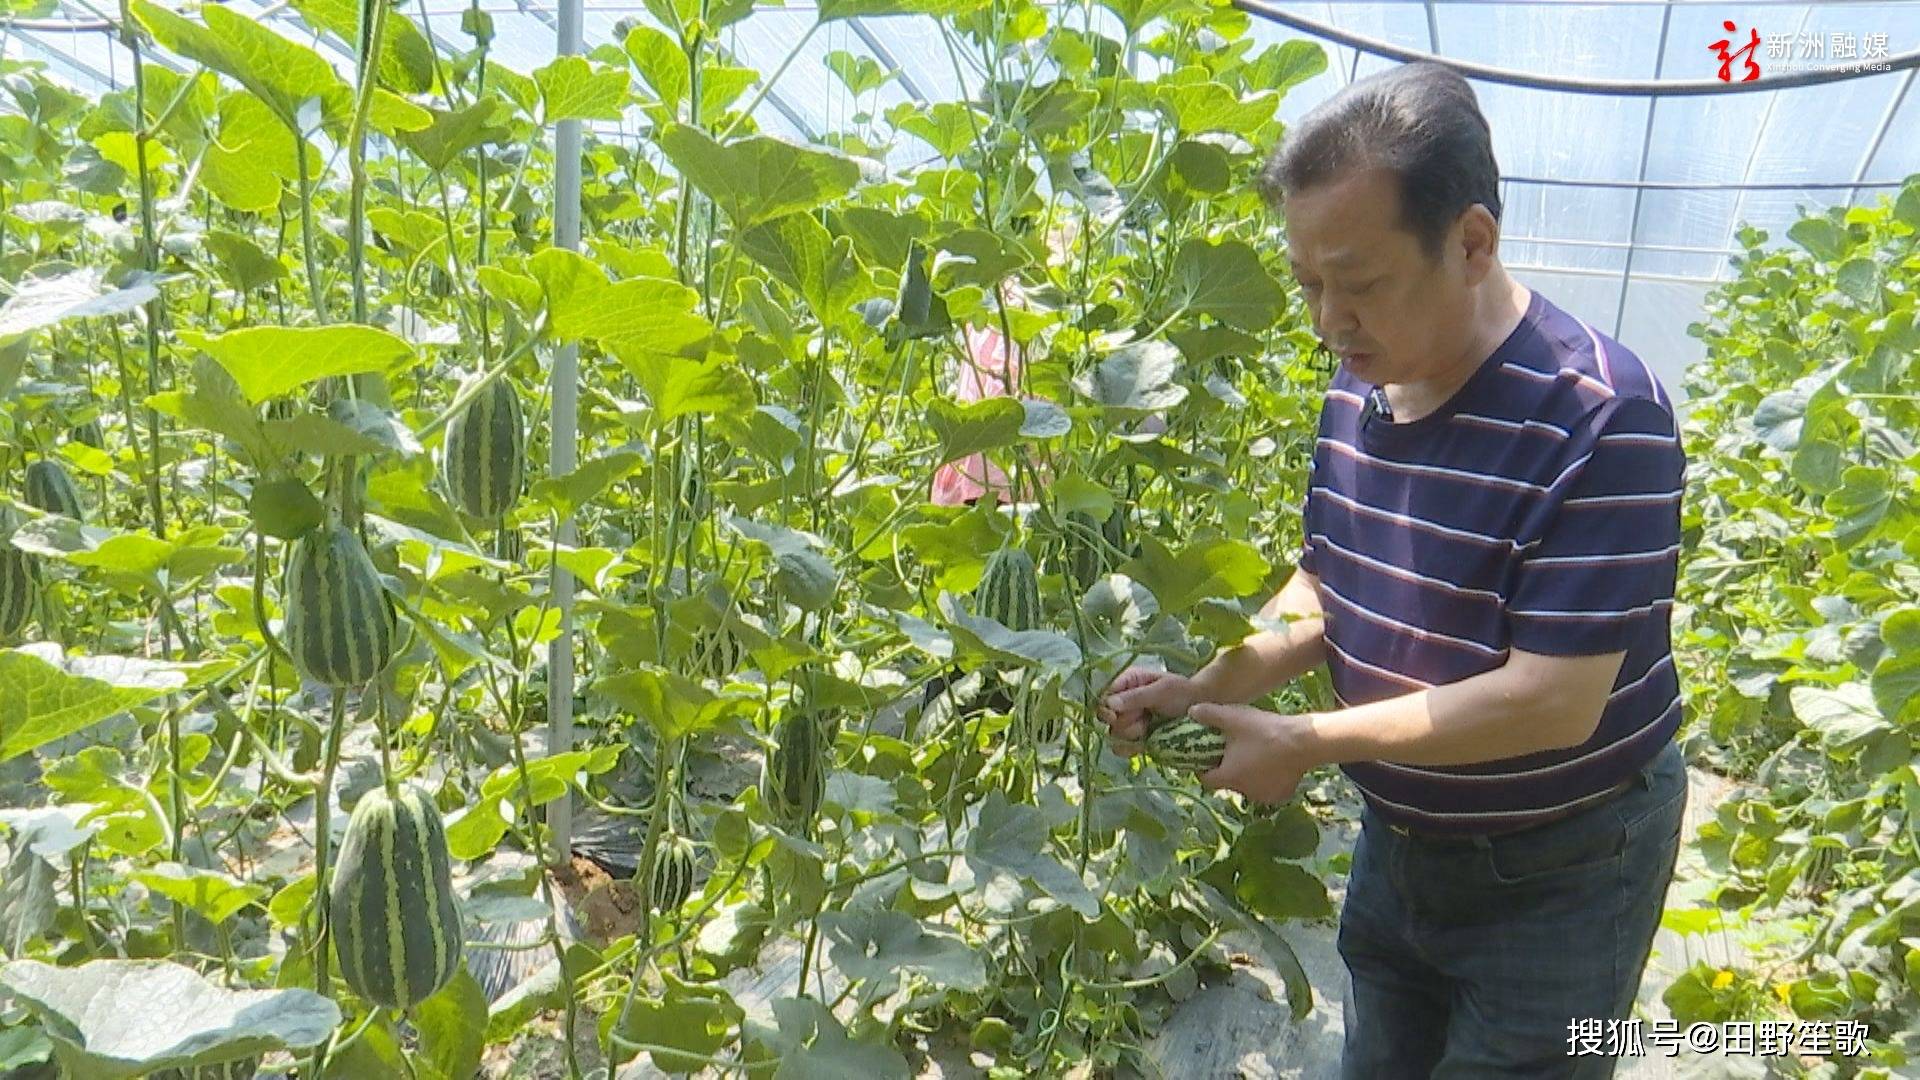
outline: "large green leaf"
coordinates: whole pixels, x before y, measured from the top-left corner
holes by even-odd
[[[395,8],[386,13],[380,57],[380,81],[405,94],[421,94],[432,90],[435,68],[433,47],[419,28],[402,10]],[[332,33],[350,50],[357,39],[360,5],[352,0],[292,0],[294,7],[309,24]]]
[[[648,664],[597,680],[595,687],[624,711],[649,723],[663,740],[675,740],[715,728],[744,711],[741,699],[716,694],[691,678],[658,665]]]
[[[635,995],[620,1016],[616,1034],[630,1043],[670,1048],[686,1052],[678,1055],[666,1050],[652,1051],[652,1061],[659,1069],[674,1073],[693,1073],[704,1067],[704,1059],[715,1055],[731,1040],[731,1032],[745,1018],[743,1011],[720,986],[688,985],[670,971],[661,973],[665,984],[660,995]]]
[[[228,991],[183,965],[167,961],[131,960],[94,960],[69,968],[22,959],[0,968],[0,986],[40,1019],[70,1080],[126,1080],[168,1068],[187,1068],[239,1060],[277,1050],[310,1048],[327,1039],[342,1018],[336,1004],[307,989]]]
[[[604,270],[576,251],[548,247],[528,261],[527,268],[544,289],[554,335],[564,341],[594,339],[639,353],[697,358],[703,356],[713,325],[695,312],[699,294],[677,282],[656,278],[633,278],[610,282]]]
[[[1168,409],[1185,401],[1188,389],[1174,381],[1180,367],[1181,355],[1177,347],[1165,341],[1145,341],[1123,346],[1102,360],[1090,371],[1074,377],[1072,385],[1079,393],[1108,408],[1142,413]]]
[[[145,276],[127,287],[119,288],[106,284],[101,269],[92,267],[72,270],[54,277],[27,279],[0,308],[0,346],[35,330],[74,318],[123,314],[157,298],[159,291],[154,280]]]
[[[1794,687],[1789,694],[1794,714],[1803,724],[1817,732],[1828,745],[1837,748],[1857,747],[1891,729],[1888,721],[1876,707],[1872,694],[1863,683],[1848,683],[1834,688],[1805,685]]]
[[[669,35],[659,28],[639,24],[630,30],[624,43],[625,51],[644,81],[654,92],[659,101],[671,114],[691,92],[690,70],[685,50]]]
[[[672,123],[657,135],[657,144],[683,176],[719,204],[738,230],[790,214],[814,209],[851,191],[860,178],[858,164],[843,155],[802,147],[767,136],[753,136],[722,145],[695,127]]]
[[[1130,35],[1137,35],[1142,28],[1155,19],[1165,17],[1190,17],[1204,13],[1207,7],[1203,0],[1100,0],[1100,5],[1119,17],[1123,26]]]
[[[0,762],[77,732],[137,704],[190,685],[190,675],[201,666],[113,656],[63,657],[55,645],[39,645],[0,651]]]
[[[215,925],[222,924],[249,905],[264,899],[269,891],[264,885],[246,883],[225,873],[168,862],[134,873],[132,878],[153,892],[189,907]]]
[[[505,111],[496,99],[483,99],[461,109],[446,111],[428,108],[432,123],[423,129],[404,132],[397,137],[399,142],[435,170],[446,170],[462,155],[481,145],[504,143],[511,135],[511,130],[502,123],[497,113]]]
[[[1278,94],[1262,92],[1242,99],[1221,83],[1208,81],[1182,85],[1160,86],[1156,98],[1173,120],[1177,131],[1188,135],[1213,132],[1250,136],[1272,119],[1281,99]]]
[[[755,408],[754,384],[745,371],[729,358],[717,355],[705,361],[683,359],[653,351],[637,339],[626,338],[609,343],[616,356],[644,388],[655,410],[654,421],[661,425],[689,415],[720,415],[743,416]]]
[[[928,15],[940,18],[954,18],[974,12],[985,6],[985,0],[822,0],[818,9],[818,20],[825,22],[862,17],[867,18],[892,15]]]
[[[862,271],[854,257],[852,240],[844,237],[834,238],[812,214],[795,213],[742,230],[736,240],[742,250],[782,282],[800,294],[821,322],[832,326],[846,318],[848,305],[862,281]]]
[[[319,327],[260,326],[235,330],[210,338],[184,331],[181,337],[213,357],[230,374],[246,399],[256,405],[327,377],[367,373],[391,373],[419,359],[406,339],[380,328],[357,324],[337,324]]]
[[[773,1034],[751,1019],[746,1022],[753,1039],[781,1060],[777,1071],[771,1074],[779,1080],[907,1080],[912,1075],[904,1058],[892,1046],[873,1041],[855,1041],[826,1005],[811,998],[779,998],[772,1003],[779,1030]]]
[[[1264,583],[1270,568],[1258,549],[1245,541],[1219,538],[1198,541],[1175,550],[1162,544],[1156,537],[1149,535],[1141,537],[1142,553],[1122,565],[1122,571],[1148,588],[1158,601],[1162,612],[1185,613],[1205,597],[1235,598],[1249,594]]]
[[[1241,241],[1228,239],[1217,242],[1198,237],[1183,244],[1175,259],[1169,291],[1170,303],[1192,312],[1204,313],[1230,325],[1254,334],[1265,330],[1285,311],[1286,295],[1282,286],[1267,270],[1252,247]]]
[[[1037,807],[1009,803],[1004,793],[996,790],[989,794],[980,807],[977,823],[968,831],[964,858],[975,875],[977,887],[986,890],[1001,910],[1007,910],[1010,897],[998,880],[1006,878],[1029,883],[1090,920],[1099,915],[1099,903],[1079,874],[1061,862],[1052,852],[1047,819]]]
[[[904,976],[920,976],[937,986],[976,991],[987,984],[982,954],[954,933],[930,927],[902,911],[862,908],[857,910],[822,913],[818,924],[830,943],[829,956],[834,965],[851,981],[864,982],[859,998],[864,1004],[880,1000],[895,992]]]
[[[411,1017],[420,1035],[422,1077],[440,1080],[465,1080],[478,1075],[487,1040],[488,1002],[483,990],[466,968],[462,967],[445,987],[414,1007]]]
[[[1881,637],[1887,651],[1872,672],[1871,685],[1873,696],[1883,715],[1890,721],[1898,721],[1903,713],[1920,700],[1920,607],[1907,606],[1890,613],[1882,623]]]
[[[1834,535],[1836,542],[1844,548],[1858,543],[1869,535],[1885,516],[1892,502],[1893,494],[1886,471],[1878,467],[1854,466],[1846,469],[1841,478],[1841,487],[1826,496],[1823,507],[1834,517]]]
[[[941,443],[937,464],[954,461],[972,454],[1000,448],[1018,442],[1027,417],[1027,410],[1020,400],[1006,397],[994,397],[971,403],[961,404],[934,397],[928,404],[927,423]]]
[[[343,132],[349,121],[353,104],[351,88],[319,53],[283,37],[262,22],[211,4],[200,9],[205,24],[196,23],[146,0],[129,0],[131,11],[163,47],[235,79],[259,98],[290,129],[301,131],[300,111],[309,99],[318,103],[322,119],[332,131]]]
[[[564,120],[619,120],[626,101],[630,77],[624,70],[598,68],[579,56],[563,56],[534,72],[533,77],[541,93],[543,122],[549,124]]]

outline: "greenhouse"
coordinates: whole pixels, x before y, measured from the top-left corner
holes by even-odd
[[[0,1080],[753,1077],[1920,1077],[1920,3],[1646,0],[816,0],[276,0],[0,0]]]

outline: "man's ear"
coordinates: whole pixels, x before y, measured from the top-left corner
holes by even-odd
[[[1459,231],[1458,242],[1464,257],[1468,285],[1477,285],[1491,273],[1497,261],[1500,233],[1499,223],[1484,205],[1475,203],[1462,213],[1458,223]]]

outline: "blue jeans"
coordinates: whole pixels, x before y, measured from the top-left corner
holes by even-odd
[[[1613,1076],[1616,1058],[1570,1054],[1570,1021],[1629,1019],[1678,856],[1688,786],[1683,756],[1671,741],[1626,790],[1569,817],[1515,833],[1445,843],[1395,832],[1367,809],[1353,855],[1337,945],[1353,979],[1347,1012],[1342,1075],[1345,1080],[1491,1080],[1495,1078],[1586,1080]]]

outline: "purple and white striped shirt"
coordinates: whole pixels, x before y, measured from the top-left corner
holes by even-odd
[[[1513,649],[1556,656],[1625,651],[1626,656],[1595,734],[1578,747],[1461,766],[1414,766],[1382,760],[1341,766],[1383,820],[1424,831],[1456,834],[1514,828],[1593,799],[1642,767],[1672,739],[1681,720],[1681,697],[1670,649],[1670,620],[1680,541],[1680,503],[1686,466],[1669,397],[1641,359],[1535,292],[1522,322],[1448,402],[1419,420],[1397,424],[1365,408],[1372,387],[1339,370],[1325,394],[1305,505],[1302,567],[1319,579],[1331,683],[1342,705],[1358,705],[1464,679],[1501,666]]]

